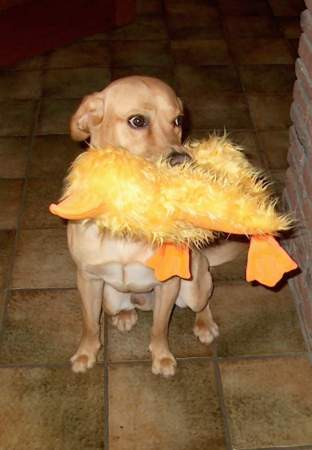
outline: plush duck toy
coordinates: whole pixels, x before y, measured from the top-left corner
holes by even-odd
[[[155,246],[155,255],[146,263],[155,270],[156,277],[162,281],[176,275],[186,279],[191,277],[189,260],[191,248],[200,246],[211,241],[220,233],[247,235],[250,239],[246,276],[248,282],[255,280],[268,286],[274,286],[285,273],[295,269],[297,265],[288,255],[273,236],[291,227],[290,217],[276,212],[276,200],[272,198],[268,185],[260,176],[259,171],[252,167],[238,147],[234,145],[225,137],[213,136],[205,140],[189,142],[184,146],[193,161],[172,167],[163,158],[154,164],[121,148],[90,149],[79,156],[74,162],[67,178],[65,190],[60,203],[50,205],[50,211],[60,217],[72,220],[93,219],[101,230],[108,230],[114,235],[144,240]]]

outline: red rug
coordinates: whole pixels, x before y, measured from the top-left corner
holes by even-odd
[[[135,16],[135,0],[31,0],[0,12],[0,28],[1,32],[0,47],[0,66],[9,66],[21,60],[31,57],[49,50],[63,46],[77,39],[94,34],[108,31],[117,26],[121,26],[133,20]]]

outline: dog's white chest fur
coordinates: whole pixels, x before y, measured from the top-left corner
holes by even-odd
[[[153,270],[146,267],[145,262],[153,255],[153,249],[145,244],[113,238],[108,235],[103,236],[99,234],[97,226],[93,223],[81,223],[83,222],[68,223],[68,241],[71,254],[78,267],[88,274],[88,276],[103,280],[107,284],[120,292],[128,292],[139,293],[151,291],[157,283]]]
[[[103,279],[103,281],[113,287],[120,292],[128,292],[139,293],[151,291],[157,283],[152,270],[148,268],[140,263],[133,263],[124,265],[117,262],[112,262],[97,266],[85,266],[85,270],[91,275],[93,275],[97,278]]]

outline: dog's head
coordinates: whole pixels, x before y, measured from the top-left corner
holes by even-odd
[[[100,148],[106,145],[121,146],[147,159],[156,159],[161,155],[166,156],[172,153],[173,149],[179,149],[181,143],[183,112],[182,102],[170,87],[159,79],[141,76],[131,76],[114,81],[102,91],[94,93],[84,98],[81,104],[71,120],[71,137],[76,140],[84,140],[90,137],[90,145]]]

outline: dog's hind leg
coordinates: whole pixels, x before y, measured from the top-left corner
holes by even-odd
[[[107,284],[104,287],[104,310],[108,315],[112,316],[112,324],[121,331],[130,331],[136,323],[138,318],[136,313],[135,306],[131,301],[131,294],[129,293],[120,292],[111,286]]]
[[[209,270],[209,265],[207,260],[204,255],[196,251],[192,251],[192,278],[188,280],[181,280],[181,287],[177,301],[177,305],[181,307],[187,306],[195,312],[201,312],[207,305],[213,289],[213,283],[211,274]]]
[[[124,310],[120,311],[117,315],[112,316],[112,324],[120,331],[129,331],[134,327],[137,322],[138,318],[137,313],[135,309],[131,309],[133,310]]]
[[[77,284],[81,297],[82,303],[83,325],[83,332],[78,350],[71,359],[72,369],[75,372],[84,372],[95,364],[98,351],[101,345],[99,336],[100,326],[100,317],[102,305],[103,281],[98,279],[91,279],[78,270],[77,273]]]
[[[204,309],[196,314],[195,322],[193,330],[194,334],[200,341],[202,343],[207,345],[211,343],[215,338],[219,336],[219,332],[218,325],[214,322],[210,308],[208,304]]]

